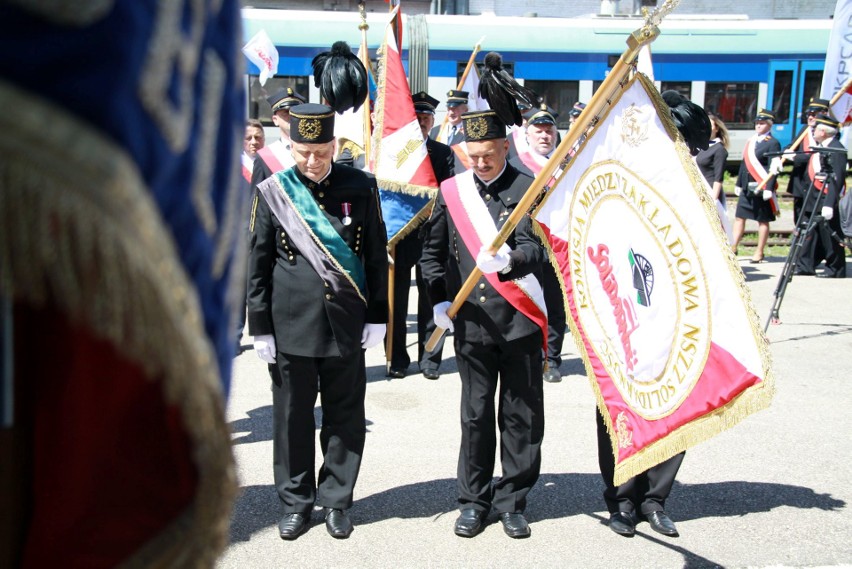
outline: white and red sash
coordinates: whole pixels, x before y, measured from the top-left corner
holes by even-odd
[[[441,188],[449,212],[461,237],[471,256],[475,259],[483,245],[492,243],[497,236],[498,230],[474,183],[472,171],[467,171],[443,182]],[[513,306],[541,328],[544,350],[547,345],[547,314],[542,289],[538,280],[532,274],[510,281],[500,281],[496,273],[483,274],[494,289]]]
[[[242,173],[243,177],[247,182],[251,182],[252,172],[253,171],[254,159],[249,156],[246,152],[242,152],[241,157]]]
[[[288,145],[283,140],[279,140],[258,150],[258,155],[270,169],[273,173],[290,168],[296,163],[289,150]]]
[[[541,171],[548,160],[548,157],[539,154],[534,152],[528,147],[525,151],[519,152],[518,157],[524,165],[532,171],[536,175]]]
[[[519,155],[529,150],[529,144],[526,137],[526,127],[512,126],[511,133],[512,139],[516,150]]]
[[[466,144],[463,142],[449,147],[453,150],[453,151],[460,162],[464,167],[465,171],[470,169],[470,160],[467,154],[466,148]]]
[[[755,154],[755,150],[758,136],[753,136],[746,143],[743,153],[743,160],[750,175],[758,184],[762,183],[770,177],[770,174],[760,162]],[[777,202],[775,194],[775,190],[777,186],[777,180],[772,180],[772,187],[766,187],[768,184],[763,188],[772,191],[772,196],[769,201],[773,213],[777,215],[780,211]]]

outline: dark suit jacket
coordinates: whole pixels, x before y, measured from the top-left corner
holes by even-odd
[[[780,142],[775,138],[770,135],[763,140],[757,143],[755,147],[755,155],[760,163],[768,170],[771,158],[766,156],[767,154],[780,152]],[[736,185],[744,190],[747,188],[749,182],[755,181],[750,174],[746,165],[745,160],[743,160],[740,167]],[[770,189],[771,182],[767,185],[766,189]]]
[[[358,314],[338,304],[323,280],[293,243],[279,221],[269,208],[264,197],[256,190],[252,212],[253,224],[250,243],[247,302],[249,331],[251,335],[274,334],[278,351],[289,354],[314,357],[345,356],[359,349],[364,323],[386,323],[388,318],[386,231],[380,213],[375,178],[364,172],[334,163],[327,179],[317,184],[298,174],[306,189],[323,208],[326,216],[338,233],[361,260],[365,270],[367,285],[367,306]],[[342,224],[342,205],[345,201],[351,204],[351,225]]]
[[[836,137],[833,137],[827,146],[833,148],[844,150],[844,153],[831,153],[826,156],[820,156],[820,159],[827,160],[833,172],[826,179],[827,192],[822,203],[822,207],[836,207],[840,196],[840,191],[844,187],[845,181],[847,159],[845,151],[845,148]],[[810,199],[803,203],[803,211],[813,211],[816,204],[817,196],[817,192],[811,192]]]
[[[807,165],[811,155],[801,152],[797,152],[791,161],[792,169],[787,188],[787,192],[798,198],[803,198],[810,184]],[[797,140],[802,133],[810,127],[806,126],[799,132],[794,140]]]
[[[448,140],[443,142],[449,146],[457,144],[464,141],[464,134],[463,121],[458,124],[458,129],[455,135]],[[429,138],[435,140],[440,132],[441,128],[441,124],[435,126],[430,130],[429,134]]]
[[[423,276],[428,288],[430,300],[435,303],[453,299],[461,287],[462,282],[474,270],[476,252],[470,253],[464,244],[448,211],[443,195],[439,194],[432,215],[427,223],[427,234],[420,263]],[[540,330],[538,326],[508,303],[488,282],[485,277],[481,277],[455,318],[455,338],[460,341],[488,344],[499,344],[533,335]],[[512,280],[532,273],[541,281],[542,263],[545,257],[545,249],[533,232],[531,218],[525,216],[507,242],[511,249],[512,269],[508,274],[498,276],[501,281]],[[499,228],[508,216],[502,215],[512,211],[533,180],[507,163],[506,171],[486,190],[490,197],[486,202],[490,213]]]

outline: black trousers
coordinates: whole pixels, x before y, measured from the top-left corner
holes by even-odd
[[[814,273],[816,269],[824,259],[826,263],[826,275],[845,278],[846,270],[845,251],[843,247],[831,234],[842,235],[839,217],[835,208],[835,214],[830,221],[817,223],[803,241],[801,252],[796,265],[797,270],[804,273]],[[805,219],[811,216],[812,212],[804,211]]]
[[[363,349],[346,357],[315,358],[278,353],[275,364],[269,366],[272,378],[273,408],[273,465],[275,485],[285,513],[302,513],[308,515],[316,502],[318,506],[348,510],[353,501],[353,491],[359,472],[366,434],[364,405],[366,378]],[[315,478],[315,452],[316,424],[314,410],[318,392],[321,396],[322,422],[320,433],[320,445],[324,461]]]
[[[398,242],[395,249],[394,270],[394,303],[392,352],[390,360],[392,368],[406,370],[411,362],[406,343],[408,307],[411,284],[411,271],[414,267],[418,296],[417,310],[418,350],[418,360],[421,370],[438,370],[442,360],[443,338],[432,352],[425,352],[425,345],[435,328],[433,319],[432,304],[428,298],[427,287],[422,278],[418,261],[422,250],[422,239],[413,232]]]
[[[546,359],[548,368],[558,368],[562,363],[561,353],[567,325],[566,321],[565,300],[564,294],[555,271],[550,264],[546,263],[542,270],[543,277],[542,286],[545,305],[547,310],[548,328],[548,335]]]
[[[603,496],[609,512],[631,512],[637,510],[645,515],[655,511],[662,511],[686,452],[682,452],[638,475],[618,487],[613,484],[615,463],[609,437],[600,411],[596,409],[598,452],[600,470],[605,484]]]
[[[461,424],[462,434],[457,475],[460,508],[472,508],[487,512],[493,507],[499,512],[523,512],[526,506],[526,496],[539,478],[541,459],[541,446],[544,430],[541,334],[536,334],[500,346],[455,342],[456,357],[462,384],[461,409]],[[495,427],[499,427],[502,476],[492,485],[495,463],[496,441]],[[494,404],[499,385],[499,391],[496,416]]]

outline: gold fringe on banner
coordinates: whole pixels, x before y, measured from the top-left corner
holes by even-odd
[[[432,208],[434,204],[434,199],[432,199],[402,228],[389,240],[388,247],[392,247],[417,228],[428,219],[431,214]]]
[[[215,351],[205,332],[201,306],[193,284],[179,258],[176,245],[133,160],[123,150],[82,121],[51,104],[7,83],[0,83],[0,183],[0,293],[39,307],[51,302],[74,322],[84,325],[138,364],[150,379],[160,378],[164,401],[180,410],[182,423],[193,445],[193,458],[199,476],[194,501],[183,514],[125,563],[130,567],[175,566],[211,566],[226,544],[230,511],[236,491],[236,477]]]

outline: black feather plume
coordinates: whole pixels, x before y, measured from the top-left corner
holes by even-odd
[[[669,107],[674,122],[689,148],[692,155],[696,155],[700,151],[708,148],[711,129],[711,122],[705,110],[698,105],[688,100],[674,90],[668,90],[662,93],[662,97]]]
[[[354,55],[346,42],[339,41],[334,43],[330,51],[322,52],[313,58],[312,63],[315,85],[320,91],[321,96],[338,114],[350,109],[357,110],[365,101],[368,91],[368,79],[367,72],[362,62]]]
[[[488,102],[491,109],[495,111],[499,119],[507,125],[513,124],[520,126],[522,122],[522,116],[515,101],[519,101],[531,107],[537,107],[542,99],[532,90],[518,84],[510,74],[503,69],[501,55],[495,52],[490,52],[485,56],[483,73],[480,79],[479,95]]]

